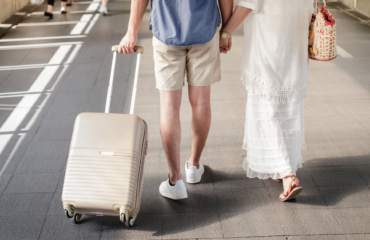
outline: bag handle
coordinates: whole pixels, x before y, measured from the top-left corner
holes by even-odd
[[[111,69],[111,73],[109,83],[107,96],[105,108],[105,113],[109,113],[111,102],[111,101],[113,86],[114,75],[116,62],[116,58],[118,50],[118,45],[114,46],[112,46],[113,57]],[[135,74],[133,90],[132,94],[130,110],[130,114],[134,114],[134,109],[136,97],[137,87],[138,76],[140,61],[141,54],[144,53],[144,48],[140,46],[134,46],[134,51],[138,54],[137,57],[136,67]]]
[[[139,51],[142,55],[144,52],[144,48],[140,46],[136,46],[135,45],[134,50],[137,54]],[[114,45],[116,46],[112,46],[112,52],[118,52],[119,45]]]
[[[315,0],[316,5],[316,9],[317,15],[319,11],[318,4],[318,0]],[[326,6],[326,2],[327,1],[323,0],[324,4],[325,8]]]

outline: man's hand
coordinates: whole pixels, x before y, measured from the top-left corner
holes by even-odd
[[[220,49],[220,53],[225,53],[225,54],[229,51],[231,50],[232,42],[232,37],[231,37],[227,39],[224,39],[220,38],[220,43],[219,45]]]
[[[125,36],[122,39],[119,45],[118,52],[124,54],[131,54],[135,53],[134,48],[137,42],[138,36],[137,38],[137,34],[134,34],[127,32]]]

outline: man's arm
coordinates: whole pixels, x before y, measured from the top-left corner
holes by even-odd
[[[224,27],[226,25],[230,18],[232,14],[233,8],[233,0],[219,0],[219,5],[221,13],[222,21],[222,26]],[[220,50],[222,53],[226,53],[231,49],[232,41],[231,37],[228,39],[220,39]]]
[[[120,41],[118,52],[121,53],[126,54],[130,54],[135,53],[134,49],[133,49],[137,42],[138,35],[138,31],[144,14],[148,4],[149,0],[132,0],[131,5],[131,11],[128,28],[126,35],[122,38],[121,43]]]
[[[222,26],[225,26],[229,20],[229,19],[231,16],[233,9],[233,0],[219,0],[219,4],[221,13],[222,21]]]

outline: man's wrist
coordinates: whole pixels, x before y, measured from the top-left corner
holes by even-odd
[[[231,37],[231,33],[230,35],[227,31],[221,30],[220,33],[220,38],[223,39],[227,39]]]
[[[137,35],[138,34],[138,30],[133,28],[128,27],[130,28],[127,30],[127,34],[132,35]]]

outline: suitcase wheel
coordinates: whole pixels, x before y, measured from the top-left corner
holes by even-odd
[[[67,218],[73,218],[74,214],[74,211],[75,207],[69,204],[63,204],[63,207],[65,211],[65,216],[66,214]]]
[[[65,214],[67,218],[74,218],[72,217],[74,216],[72,212],[72,216],[70,215],[68,210],[65,210]]]
[[[125,226],[128,227],[133,226],[134,222],[134,219],[131,217],[130,216],[127,220],[126,217],[126,216],[123,212],[122,214],[121,212],[120,219],[124,224],[125,222]]]
[[[130,218],[126,221],[125,222],[126,227],[134,226],[133,225],[133,221],[132,217],[128,217]]]
[[[72,219],[73,223],[78,224],[79,223],[82,216],[82,214],[80,214],[76,213],[76,215],[75,213]]]

